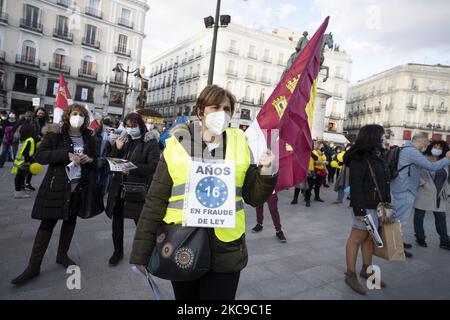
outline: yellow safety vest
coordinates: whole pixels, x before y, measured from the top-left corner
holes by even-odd
[[[327,161],[327,158],[325,154],[321,155],[316,150],[312,150],[313,154],[317,156],[319,158],[316,161],[322,162]],[[314,167],[318,169],[325,169],[325,165],[321,164],[314,164]]]
[[[225,160],[235,163],[236,205],[236,224],[235,228],[214,228],[215,235],[220,240],[224,242],[230,242],[238,239],[245,233],[245,215],[242,197],[242,189],[247,171],[250,165],[250,155],[247,140],[243,131],[236,128],[226,128],[226,149]],[[177,138],[172,136],[166,140],[166,146],[163,152],[164,158],[167,164],[168,170],[173,182],[171,196],[168,201],[169,203],[163,221],[168,224],[172,223],[177,224],[182,224],[183,206],[185,195],[185,189],[188,182],[188,176],[192,162],[191,156],[186,151]]]
[[[11,173],[16,174],[17,174],[18,170],[19,167],[25,163],[25,158],[23,154],[24,151],[27,144],[28,143],[30,143],[30,156],[33,156],[35,151],[35,144],[34,139],[30,137],[31,138],[28,138],[23,142],[19,144],[18,149],[19,150],[14,161],[13,166]]]

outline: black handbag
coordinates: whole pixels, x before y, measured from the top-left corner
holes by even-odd
[[[88,219],[96,216],[103,212],[105,209],[101,185],[97,183],[96,179],[98,175],[97,170],[91,170],[90,175],[89,182],[85,184],[80,183],[77,187],[76,196],[79,197],[73,200],[77,202],[78,210],[77,216],[83,219]]]
[[[208,232],[205,228],[185,227],[179,224],[163,224],[157,229],[157,235],[156,244],[152,253],[148,267],[149,272],[153,275],[160,278],[173,281],[192,281],[198,279],[210,270],[211,260],[211,255]]]
[[[143,183],[124,182],[122,183],[121,194],[121,199],[122,199],[126,202],[144,202],[147,192],[147,185]]]

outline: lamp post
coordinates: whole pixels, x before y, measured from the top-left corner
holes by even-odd
[[[228,15],[220,15],[220,6],[221,0],[217,0],[216,8],[215,19],[211,16],[205,17],[204,19],[205,27],[208,28],[214,27],[212,44],[211,51],[210,64],[208,74],[208,79],[207,84],[210,85],[213,83],[214,68],[216,51],[217,39],[219,24],[219,18],[220,20],[220,27],[226,27],[230,22],[232,18]]]
[[[123,121],[125,114],[126,102],[126,98],[129,92],[128,91],[129,87],[128,86],[128,76],[133,73],[135,77],[141,78],[140,71],[139,73],[139,68],[133,69],[135,70],[130,70],[130,69],[129,65],[125,70],[121,63],[117,63],[117,64],[113,69],[112,71],[117,73],[118,72],[122,72],[126,74],[125,88],[124,93],[123,103],[122,118]]]

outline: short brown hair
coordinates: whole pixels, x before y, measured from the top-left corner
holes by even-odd
[[[68,132],[68,131],[70,127],[70,114],[74,111],[78,111],[82,113],[84,117],[84,122],[80,129],[82,132],[88,128],[90,124],[89,114],[85,107],[81,105],[77,104],[72,104],[65,109],[62,116],[62,120],[63,124],[62,128],[64,132]]]
[[[199,112],[199,111],[203,113],[206,106],[218,105],[223,102],[226,96],[230,99],[231,114],[233,114],[235,109],[235,103],[236,99],[232,93],[216,85],[209,85],[204,88],[198,97],[194,109],[195,112]]]

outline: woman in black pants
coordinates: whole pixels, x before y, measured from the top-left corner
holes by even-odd
[[[124,126],[127,134],[116,140],[109,153],[109,157],[125,159],[131,161],[137,168],[130,171],[126,170],[122,172],[113,172],[112,181],[109,191],[106,212],[109,217],[112,218],[112,234],[114,249],[113,254],[109,260],[109,266],[116,266],[123,257],[123,248],[124,218],[131,218],[137,224],[144,202],[144,198],[140,201],[133,201],[126,198],[122,199],[121,195],[124,183],[135,183],[143,185],[148,189],[160,157],[158,142],[151,134],[147,135],[147,129],[142,116],[137,113],[130,113],[125,117]]]
[[[86,201],[85,186],[89,184],[91,178],[97,169],[95,149],[95,144],[91,131],[87,128],[90,122],[88,113],[84,107],[74,104],[65,109],[62,118],[63,124],[60,131],[48,132],[35,156],[35,160],[42,164],[49,165],[46,175],[39,189],[32,211],[32,218],[42,220],[37,232],[28,266],[23,273],[10,282],[17,285],[22,284],[39,275],[41,263],[51,238],[53,230],[59,219],[63,221],[60,236],[56,262],[66,268],[70,265],[77,265],[74,261],[68,257],[67,253],[74,233],[77,217],[82,211],[91,210],[95,198],[95,194]],[[66,171],[66,166],[72,164],[81,170],[69,180]],[[98,206],[95,210],[99,213],[104,210],[102,206]],[[53,125],[53,129],[60,128]]]

